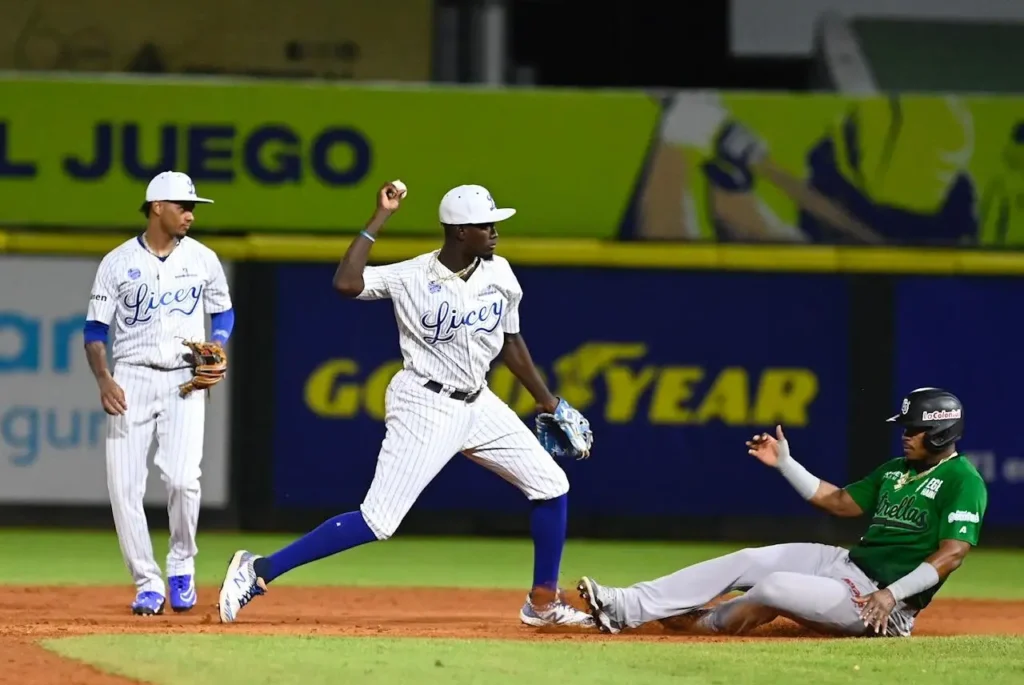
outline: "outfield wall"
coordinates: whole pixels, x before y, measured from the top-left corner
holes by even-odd
[[[562,244],[555,252],[532,243],[509,241],[501,249],[515,266],[526,293],[522,309],[523,334],[549,383],[588,415],[597,436],[592,459],[564,464],[572,484],[570,522],[574,536],[850,540],[863,524],[833,521],[807,507],[778,476],[746,455],[743,443],[750,434],[782,422],[798,458],[822,478],[845,483],[897,451],[897,436],[883,420],[897,410],[902,392],[924,385],[944,385],[961,395],[969,416],[964,446],[990,484],[988,528],[994,539],[1013,541],[1024,528],[1024,511],[1019,506],[1024,470],[1010,408],[1021,382],[1015,351],[1024,323],[1007,315],[1024,296],[1024,256],[891,249],[698,246],[609,246],[599,243]],[[260,530],[308,528],[331,514],[356,508],[371,478],[382,433],[383,390],[400,357],[390,304],[345,301],[332,294],[330,276],[347,240],[286,241],[268,238],[210,240],[230,266],[237,317],[228,382],[214,391],[204,468],[204,522]],[[84,366],[79,325],[96,259],[122,236],[99,235],[72,246],[61,236],[0,234],[7,255],[0,260],[0,382],[3,386],[0,434],[4,437],[0,521],[103,522],[110,517],[104,501],[102,446],[94,423],[96,385]],[[426,491],[402,528],[407,533],[524,534],[527,530],[526,503],[510,485],[457,456]],[[500,363],[489,376],[492,388],[529,422],[531,402]],[[430,248],[430,243],[392,239],[375,245],[374,258],[388,262]],[[25,459],[30,405],[38,407],[35,458]],[[159,484],[146,500],[160,510]],[[622,293],[634,294],[626,306],[611,303]]]

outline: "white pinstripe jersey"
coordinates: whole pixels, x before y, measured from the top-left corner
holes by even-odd
[[[126,241],[108,253],[98,267],[90,297],[87,318],[109,325],[113,341],[112,354],[115,364],[151,365],[163,368],[180,368],[184,366],[183,354],[188,352],[181,339],[202,340],[206,338],[205,315],[225,311],[232,307],[228,285],[222,264],[213,250],[186,235],[164,261],[146,250],[139,236]]]
[[[467,280],[452,277],[453,272],[436,260],[437,250],[405,261],[383,266],[367,266],[363,272],[364,289],[357,299],[370,300],[390,298],[393,302],[399,333],[399,340],[405,368],[457,390],[474,391],[484,386],[491,363],[503,347],[505,334],[520,333],[519,306],[523,292],[507,260],[499,256],[481,262]]]

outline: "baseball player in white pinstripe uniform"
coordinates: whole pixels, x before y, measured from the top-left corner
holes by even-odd
[[[195,392],[182,398],[178,388],[194,376],[182,340],[205,340],[205,314],[211,314],[212,339],[226,345],[234,320],[227,278],[215,252],[186,235],[194,219],[194,205],[213,201],[198,197],[191,179],[181,172],[163,172],[149,183],[142,210],[147,219],[146,231],[114,248],[101,261],[92,287],[84,333],[86,356],[99,386],[101,403],[109,416],[105,446],[108,489],[121,552],[138,591],[131,610],[138,615],[162,614],[167,593],[154,555],[143,503],[148,475],[147,457],[156,440],[155,463],[167,488],[170,541],[166,564],[172,610],[185,612],[195,606],[194,562],[200,501],[200,465],[203,453],[205,393]],[[107,339],[113,334],[113,371],[107,369]]]
[[[535,399],[542,413],[574,419],[581,430],[572,437],[576,458],[587,458],[592,440],[588,424],[577,411],[551,393],[536,370],[520,332],[519,305],[524,294],[507,260],[494,255],[497,241],[496,223],[512,217],[516,210],[497,208],[487,188],[471,185],[456,187],[441,199],[439,214],[445,237],[441,249],[389,266],[366,267],[369,252],[387,218],[397,209],[407,190],[397,181],[380,189],[374,217],[353,241],[336,271],[333,285],[344,297],[364,300],[391,299],[395,311],[404,366],[392,379],[386,392],[386,435],[378,456],[375,475],[359,510],[336,516],[278,552],[263,557],[241,549],[231,558],[220,593],[219,608],[221,622],[232,622],[253,597],[264,593],[269,583],[293,568],[362,544],[391,537],[420,494],[453,456],[460,452],[514,485],[532,502],[531,529],[535,549],[533,585],[520,612],[520,620],[530,626],[565,625],[596,627],[592,617],[566,603],[557,582],[566,529],[568,479],[551,455],[567,453],[552,448],[538,428],[543,445],[519,417],[486,386],[486,374],[498,353]]]

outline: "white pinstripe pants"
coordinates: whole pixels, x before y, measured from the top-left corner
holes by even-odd
[[[178,396],[178,386],[192,376],[190,369],[163,371],[138,366],[120,365],[114,369],[114,378],[125,392],[127,411],[123,416],[108,416],[106,447],[107,484],[116,529],[124,561],[139,591],[165,592],[165,586],[155,559],[143,504],[148,476],[148,455],[156,443],[155,463],[167,488],[170,537],[166,568],[167,576],[194,574],[194,558],[198,551],[195,541],[199,515],[201,493],[200,482],[204,432],[206,392],[195,392],[185,399]]]
[[[400,370],[390,382],[385,397],[385,416],[386,434],[379,453],[374,478],[360,509],[369,528],[381,541],[393,535],[419,495],[455,454],[460,452],[517,487],[530,501],[551,499],[569,492],[569,483],[564,471],[542,447],[531,430],[518,415],[487,387],[473,403],[465,403],[423,388],[426,379],[406,370]]]

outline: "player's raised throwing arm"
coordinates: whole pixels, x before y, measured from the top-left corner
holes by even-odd
[[[847,491],[811,474],[790,455],[788,443],[779,425],[775,437],[765,433],[755,436],[746,443],[750,454],[756,457],[763,463],[778,470],[806,501],[829,513],[839,517],[856,517],[863,514],[863,510]]]
[[[356,298],[363,292],[365,285],[363,275],[371,248],[376,239],[377,235],[388,219],[398,208],[405,193],[392,182],[385,184],[378,192],[375,212],[363,230],[354,238],[339,265],[333,279],[333,286],[343,297]]]

